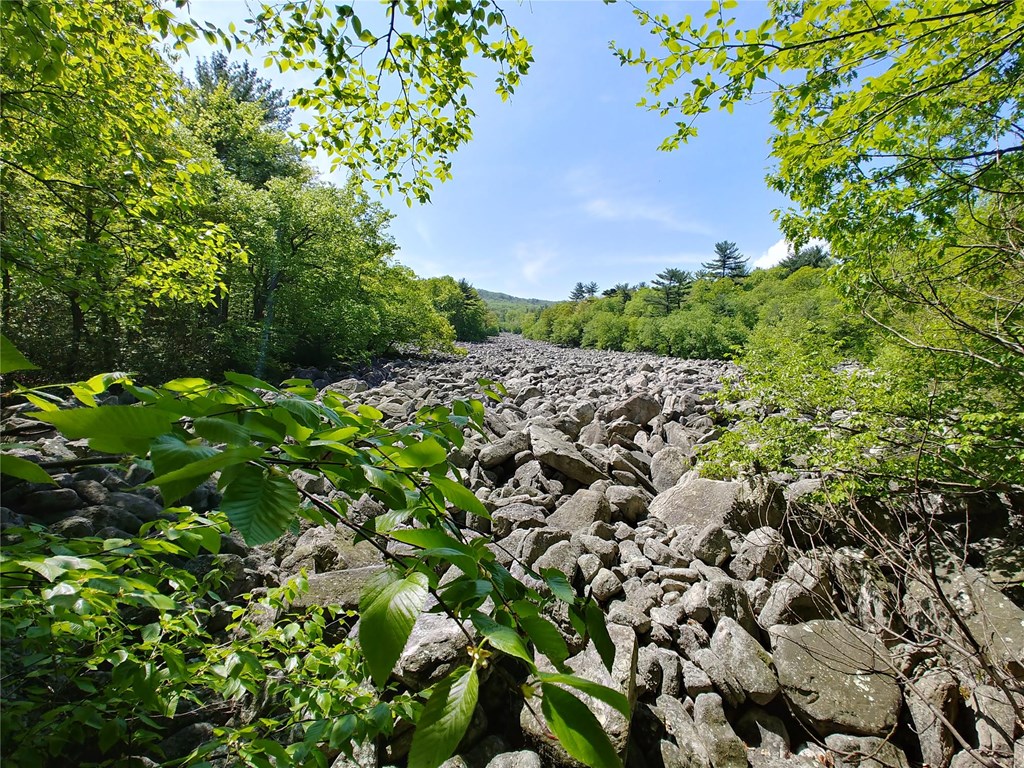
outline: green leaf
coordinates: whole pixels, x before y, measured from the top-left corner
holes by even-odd
[[[469,513],[489,520],[491,517],[481,501],[467,488],[461,484],[445,477],[435,477],[430,480],[455,507]]]
[[[406,507],[405,487],[395,478],[393,474],[378,467],[370,465],[363,465],[362,469],[365,476],[372,486],[382,493],[388,506],[393,509],[400,509]]]
[[[278,388],[256,377],[247,374],[229,371],[224,373],[224,378],[228,381],[246,388],[253,389],[261,389],[274,392],[279,391]]]
[[[428,438],[408,446],[389,458],[399,466],[405,468],[419,469],[434,466],[445,461],[447,457],[447,452],[444,447],[433,438]]]
[[[244,448],[232,448],[217,452],[210,457],[191,462],[178,469],[156,477],[146,484],[159,487],[166,504],[172,504],[208,478],[214,472],[257,458],[264,453],[260,447],[251,446]]]
[[[29,460],[7,454],[3,454],[0,458],[0,474],[37,483],[42,483],[56,485],[56,481],[42,468],[37,464]]]
[[[571,674],[555,674],[541,673],[537,676],[542,682],[551,683],[559,683],[573,687],[585,693],[610,705],[620,712],[628,720],[631,716],[629,701],[622,693],[606,686],[597,683]]]
[[[548,620],[539,616],[519,616],[518,619],[524,631],[533,642],[537,650],[559,667],[568,659],[569,653],[566,643],[556,627]]]
[[[467,730],[477,703],[479,685],[476,666],[468,669],[464,667],[457,669],[436,685],[417,723],[409,755],[408,768],[436,768],[452,755]]]
[[[41,413],[33,413],[32,417],[55,426],[64,436],[72,440],[84,438],[149,439],[168,433],[179,417],[175,414],[149,407],[115,405],[92,408],[84,407]]]
[[[248,545],[253,546],[273,541],[285,532],[294,518],[300,501],[298,491],[289,479],[268,469],[246,464],[237,467],[233,476],[224,489],[221,509],[235,528],[240,532]]]
[[[573,603],[576,596],[564,573],[554,568],[542,568],[541,575],[554,595],[563,601],[569,603]]]
[[[216,448],[200,444],[196,441],[187,442],[176,435],[168,434],[159,436],[152,441],[150,449],[150,456],[153,466],[154,473],[159,476],[168,474],[192,463],[207,459],[220,453]]]
[[[621,768],[621,762],[601,724],[587,706],[574,695],[552,684],[542,683],[542,712],[549,727],[569,754],[590,768]]]
[[[194,420],[193,427],[195,433],[212,443],[221,443],[238,446],[249,445],[252,441],[252,433],[242,425],[222,418],[206,417],[201,417]]]
[[[479,612],[474,612],[471,617],[473,625],[488,641],[493,647],[505,653],[523,660],[533,666],[533,659],[523,639],[515,629],[497,623],[489,617]]]
[[[423,610],[428,592],[428,580],[426,574],[414,573],[403,579],[392,570],[385,570],[373,578],[364,588],[360,601],[359,643],[370,668],[372,678],[377,685],[383,687],[403,650],[417,618]]]
[[[39,367],[30,362],[4,335],[0,334],[0,374],[5,374],[20,370],[38,370]]]
[[[595,602],[588,602],[585,609],[585,621],[590,638],[593,642],[607,670],[611,672],[615,656],[615,647],[608,632],[603,612]]]
[[[422,555],[443,556],[468,575],[475,575],[477,571],[477,563],[476,554],[474,550],[440,530],[432,528],[423,529],[403,529],[391,531],[388,535],[395,540],[425,549]]]

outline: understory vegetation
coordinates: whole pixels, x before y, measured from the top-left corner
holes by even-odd
[[[450,178],[452,153],[471,139],[470,62],[495,69],[496,91],[507,99],[530,68],[532,50],[490,0],[385,4],[383,17],[361,20],[350,7],[300,0],[263,5],[245,28],[224,30],[191,19],[185,1],[0,1],[0,261],[4,405],[87,446],[91,456],[46,466],[18,454],[17,433],[5,436],[4,481],[43,490],[77,461],[141,468],[166,507],[163,517],[129,538],[57,536],[38,526],[2,530],[2,753],[10,765],[111,764],[153,751],[176,715],[222,706],[233,713],[201,749],[164,764],[320,765],[403,724],[415,724],[408,765],[435,768],[456,750],[476,707],[481,672],[496,653],[517,659],[543,693],[543,720],[568,751],[584,764],[612,768],[621,763],[599,723],[575,693],[584,693],[630,715],[622,694],[568,673],[565,640],[545,614],[557,609],[611,669],[614,654],[600,609],[553,570],[517,580],[463,521],[488,514],[449,456],[484,425],[484,398],[501,396],[501,385],[483,381],[481,398],[421,409],[402,428],[383,428],[381,412],[286,376],[293,367],[357,362],[400,349],[452,352],[455,340],[480,340],[504,325],[559,344],[736,360],[743,371],[724,393],[745,414],[704,457],[704,474],[725,477],[770,470],[819,472],[843,494],[1018,492],[1024,481],[1024,4],[1010,0],[869,3],[771,2],[771,19],[758,29],[738,30],[721,2],[696,21],[635,11],[655,45],[617,56],[649,73],[648,107],[676,122],[664,149],[678,149],[711,105],[728,109],[768,87],[773,99],[773,186],[793,202],[779,219],[791,243],[829,242],[834,264],[799,250],[790,265],[746,274],[737,262],[697,279],[669,270],[647,287],[618,286],[600,299],[590,284],[572,302],[496,316],[471,285],[448,278],[421,279],[397,261],[387,210],[369,195],[376,188],[426,202],[434,183]],[[183,564],[196,556],[217,555],[231,529],[253,546],[275,540],[300,522],[339,524],[377,547],[389,565],[365,587],[356,611],[293,608],[302,580],[225,606],[223,559],[199,576]],[[417,618],[426,610],[445,612],[463,625],[472,661],[414,697],[389,680]],[[314,84],[290,95],[221,54],[203,62],[193,77],[177,74],[169,58],[200,36],[227,49],[264,50],[270,65],[313,70]],[[319,148],[351,173],[341,187],[316,178],[307,156]],[[207,516],[175,504],[208,480],[224,498]],[[365,493],[388,510],[370,526],[350,518],[350,505]],[[339,493],[326,505],[296,485],[300,469]],[[287,132],[293,106],[308,111],[296,136]],[[437,577],[442,562],[455,564],[444,584]],[[69,388],[23,387],[82,380]]]

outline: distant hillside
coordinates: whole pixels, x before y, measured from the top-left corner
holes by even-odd
[[[557,302],[546,300],[516,297],[503,293],[489,291],[477,288],[477,293],[495,316],[501,330],[516,333],[522,333],[523,320],[527,315],[533,316],[546,307]]]
[[[554,301],[529,298],[522,298],[509,295],[504,293],[489,291],[477,288],[478,295],[489,305],[507,304],[523,308],[533,309],[540,308],[554,304]]]

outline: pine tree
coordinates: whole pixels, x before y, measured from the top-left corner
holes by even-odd
[[[658,305],[667,315],[676,310],[680,309],[693,281],[693,276],[687,271],[677,268],[669,268],[657,274],[656,279],[651,281],[651,285],[658,290]]]
[[[587,287],[581,282],[577,282],[570,293],[569,298],[571,301],[576,302],[582,301],[587,295]]]
[[[597,294],[598,290],[598,284],[595,282],[590,282],[584,285],[584,291],[587,297],[593,297]]]
[[[721,241],[715,244],[715,256],[711,261],[702,263],[702,268],[707,271],[709,275],[717,278],[732,277],[742,277],[748,274],[746,266],[748,259],[741,254],[736,244],[730,241]]]

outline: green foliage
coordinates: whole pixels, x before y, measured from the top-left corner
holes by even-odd
[[[537,299],[525,299],[501,293],[477,289],[478,294],[495,317],[497,325],[500,330],[514,333],[523,333],[526,326],[532,324],[536,315],[541,309],[554,303],[550,301]]]
[[[445,276],[440,278],[430,278],[425,281],[433,306],[453,327],[457,341],[479,341],[497,333],[496,320],[474,287],[464,280],[456,282],[453,278]]]
[[[848,338],[848,346],[853,349],[864,332],[858,329],[858,317],[848,308],[841,308],[839,294],[824,280],[825,270],[807,267],[787,277],[785,269],[759,270],[744,278],[693,280],[689,273],[676,269],[664,270],[653,282],[654,287],[638,288],[625,303],[619,290],[600,300],[562,303],[542,310],[535,321],[524,330],[526,336],[562,344],[614,350],[647,351],[687,358],[726,359],[745,347],[753,329],[778,325],[815,323],[824,339]]]
[[[653,110],[682,117],[662,148],[672,149],[696,133],[695,119],[715,103],[729,110],[770,83],[774,123],[772,185],[794,202],[780,217],[789,241],[801,244],[820,237],[841,256],[835,272],[837,290],[874,325],[792,304],[782,311],[793,316],[820,314],[829,330],[777,318],[755,335],[745,360],[748,375],[737,396],[753,397],[783,413],[759,425],[745,420],[741,449],[758,444],[761,463],[779,465],[789,444],[810,453],[812,466],[835,470],[858,485],[884,476],[897,485],[937,484],[947,489],[998,488],[1020,481],[1022,389],[1024,370],[1019,192],[1024,173],[1019,127],[1022,121],[1020,36],[1024,30],[1024,9],[1016,2],[934,4],[908,0],[878,5],[818,0],[797,4],[773,3],[769,18],[756,29],[741,29],[724,12],[736,4],[714,2],[702,21],[688,16],[679,22],[637,10],[639,19],[659,41],[660,56],[620,51],[621,60],[647,68]],[[783,264],[795,277],[827,257],[822,250],[801,249]],[[838,406],[849,414],[836,426],[823,423],[824,413]],[[837,369],[837,362],[852,360],[861,366]]]
[[[45,392],[25,394],[48,408],[33,415],[121,461],[151,461],[164,498],[177,498],[204,481],[215,480],[224,498],[219,513],[201,519],[182,509],[130,540],[66,539],[35,530],[5,530],[2,568],[4,663],[4,731],[4,755],[18,763],[73,755],[83,765],[154,752],[175,712],[184,706],[256,707],[254,716],[224,720],[188,763],[217,752],[243,765],[266,766],[269,758],[295,765],[326,766],[328,753],[391,731],[397,720],[416,722],[410,765],[437,767],[461,741],[476,706],[479,668],[495,653],[508,653],[538,677],[537,653],[560,669],[568,656],[566,642],[547,616],[558,602],[578,629],[594,639],[609,669],[615,656],[596,605],[575,595],[562,573],[526,571],[546,586],[528,587],[497,562],[486,537],[470,536],[452,512],[488,515],[447,460],[449,451],[464,444],[464,430],[482,431],[484,408],[477,399],[421,409],[413,423],[395,430],[381,426],[382,413],[368,406],[353,407],[337,392],[318,393],[306,380],[291,380],[279,388],[247,375],[232,374],[224,385],[192,377],[144,388],[117,374],[73,386],[83,407],[59,410]],[[337,523],[372,542],[390,563],[365,587],[360,600],[358,641],[328,642],[326,628],[336,618],[327,609],[291,609],[301,584],[289,585],[254,603],[227,601],[234,621],[221,632],[209,622],[229,571],[218,553],[222,534],[234,526],[250,545],[271,541],[303,519],[318,525]],[[470,661],[422,693],[426,705],[392,687],[391,672],[429,598],[465,629]],[[604,765],[619,764],[603,733],[593,733],[585,706],[557,682],[620,707],[622,695],[591,682],[563,675],[542,680],[545,716],[571,755],[587,761],[596,747]],[[319,476],[343,492],[329,502],[298,489],[288,475],[297,468]],[[347,503],[365,492],[389,510],[364,527],[348,520]],[[97,406],[94,398],[115,382],[142,401],[136,406]],[[211,571],[200,578],[183,563],[204,548],[213,556]],[[268,625],[256,618],[261,609],[282,617]],[[402,542],[404,555],[391,554],[387,540]],[[23,464],[13,464],[13,477],[26,476]],[[489,396],[501,386],[482,381]]]

